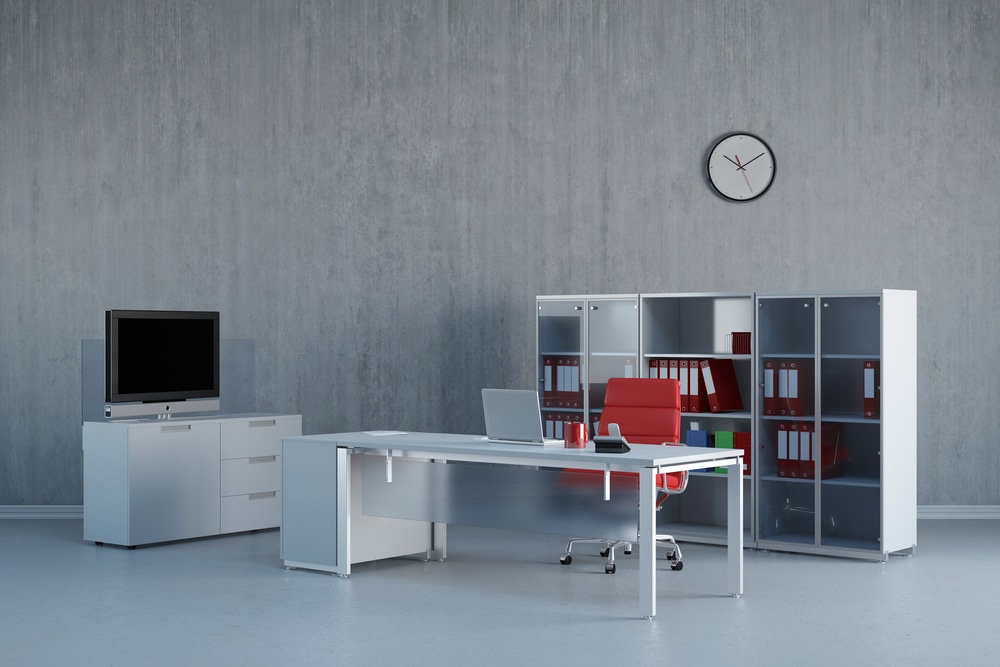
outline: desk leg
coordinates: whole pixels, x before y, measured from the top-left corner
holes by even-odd
[[[351,472],[351,454],[349,448],[337,447],[336,490],[337,494],[336,505],[336,565],[334,572],[341,576],[349,576],[351,572]]]
[[[432,549],[428,554],[428,558],[435,558],[442,562],[447,559],[447,524],[435,522],[431,524],[431,535]]]
[[[656,544],[655,503],[656,497],[654,468],[644,468],[639,473],[639,578],[641,612],[644,618],[651,619],[656,615]]]
[[[728,537],[727,541],[728,549],[728,586],[731,594],[735,597],[742,595],[743,589],[743,487],[742,458],[739,458],[739,464],[728,466]]]

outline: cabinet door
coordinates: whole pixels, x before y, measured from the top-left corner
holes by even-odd
[[[812,475],[819,480],[821,514],[826,519],[820,534],[820,543],[824,547],[880,550],[881,465],[880,378],[881,303],[878,295],[825,296],[820,299],[820,419],[812,459]]]
[[[154,424],[131,427],[129,433],[129,544],[134,545],[219,534],[220,525],[220,432],[218,423],[183,423],[179,424]]]
[[[613,377],[639,377],[638,358],[638,299],[634,297],[621,298],[589,299],[586,306],[587,322],[586,326],[587,352],[586,360],[587,402],[587,418],[589,423],[594,424],[599,421],[604,402],[608,380]]]
[[[816,432],[816,298],[812,296],[758,296],[757,326],[760,387],[757,461],[753,462],[758,472],[759,540],[812,546],[816,544],[817,528],[828,532],[832,518],[818,511],[816,489],[811,458],[813,438],[819,436]]]
[[[585,299],[558,299],[538,298],[537,303],[537,340],[539,383],[538,390],[542,408],[543,426],[547,437],[561,438],[563,421],[585,422],[585,406],[584,385],[585,367],[584,349]]]

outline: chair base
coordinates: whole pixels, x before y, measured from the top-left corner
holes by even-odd
[[[600,555],[608,559],[605,565],[605,573],[614,574],[616,570],[615,553],[617,549],[622,548],[624,554],[629,555],[632,551],[632,542],[594,538],[573,538],[568,541],[564,555],[559,558],[560,564],[569,565],[572,561],[572,549],[575,544],[600,544],[604,546],[600,551]],[[657,534],[656,539],[657,550],[664,549],[667,553],[667,560],[671,561],[671,570],[680,571],[683,567],[682,556],[680,548],[672,536],[664,534]]]

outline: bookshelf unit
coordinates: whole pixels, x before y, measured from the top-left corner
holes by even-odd
[[[638,295],[603,295],[599,296],[537,296],[536,347],[543,426],[547,437],[561,438],[563,421],[588,423],[592,437],[601,412],[608,379],[612,377],[635,377],[638,372]]]
[[[880,560],[895,552],[911,552],[916,543],[916,292],[903,290],[871,290],[855,293],[757,294],[757,364],[762,381],[757,431],[759,438],[757,474],[758,516],[758,547]],[[774,395],[765,393],[773,385]]]
[[[728,443],[730,432],[750,441],[744,478],[744,544],[749,547],[885,561],[890,553],[911,552],[916,542],[916,292],[907,290],[868,290],[855,292],[642,294],[609,296],[537,296],[537,358],[543,417],[552,437],[561,437],[561,421],[586,420],[594,433],[608,377],[620,376],[661,377],[670,364],[706,360],[732,364],[742,408],[716,412],[704,408],[682,412],[682,441],[695,426],[713,440]],[[687,491],[663,504],[657,527],[683,541],[722,544],[726,541],[726,477],[711,470],[692,472]],[[562,377],[579,378],[577,392],[552,392],[560,357],[577,367]],[[734,332],[750,333],[750,347],[733,349]],[[789,396],[788,377],[797,379]]]
[[[672,372],[682,377],[687,363],[689,383],[682,382],[682,402],[692,375],[700,382],[703,378],[699,363],[705,360],[732,365],[742,407],[714,413],[708,405],[692,405],[682,413],[681,440],[689,443],[688,430],[706,431],[709,446],[725,442],[725,434],[744,433],[753,444],[754,366],[751,355],[754,323],[754,302],[752,293],[701,293],[697,294],[640,294],[640,347],[645,377],[673,377]],[[658,530],[671,533],[678,540],[718,544],[726,544],[726,475],[711,470],[690,472],[687,490],[664,503],[658,516]],[[744,485],[744,543],[752,546],[754,539],[754,486],[752,482],[753,458],[751,450],[745,458]],[[748,348],[733,347],[734,331],[749,334]]]

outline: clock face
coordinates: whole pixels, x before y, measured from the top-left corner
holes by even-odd
[[[710,182],[719,194],[729,200],[747,202],[762,196],[772,184],[775,173],[775,162],[773,154],[768,145],[757,136],[746,133],[735,133],[726,136],[719,140],[708,155],[707,171]]]

